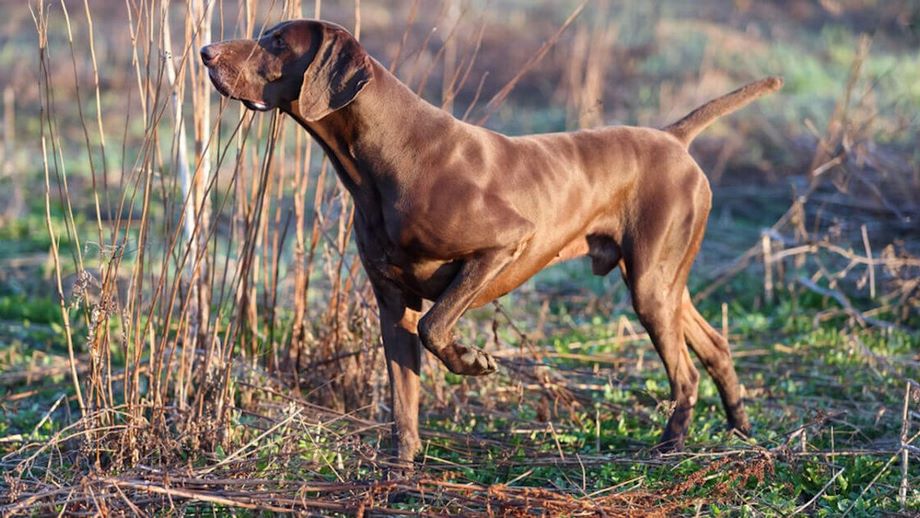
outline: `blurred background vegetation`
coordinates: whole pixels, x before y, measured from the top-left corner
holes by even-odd
[[[916,446],[920,338],[920,4],[914,0],[668,1],[659,2],[479,0],[257,0],[0,2],[0,81],[3,143],[0,149],[0,359],[0,505],[4,511],[70,511],[185,512],[233,508],[327,512],[498,512],[787,515],[794,512],[822,515],[919,512]],[[748,81],[774,74],[785,77],[785,88],[711,127],[691,149],[714,185],[714,210],[690,283],[706,315],[730,335],[756,429],[751,441],[728,435],[713,384],[704,379],[688,453],[657,459],[647,453],[667,415],[667,381],[617,276],[596,279],[581,260],[553,267],[493,306],[473,311],[461,324],[465,335],[503,360],[502,373],[483,379],[460,379],[429,360],[424,366],[423,467],[415,478],[383,484],[387,471],[388,400],[373,299],[349,238],[352,205],[317,148],[294,124],[275,114],[254,114],[214,93],[197,60],[197,47],[212,40],[252,36],[281,19],[318,15],[352,30],[372,54],[430,102],[464,119],[510,134],[574,130],[610,124],[661,126]]]

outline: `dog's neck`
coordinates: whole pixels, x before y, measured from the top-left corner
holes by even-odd
[[[442,134],[446,130],[463,126],[448,113],[431,105],[419,97],[378,62],[372,58],[373,78],[350,104],[317,121],[308,121],[300,114],[296,101],[286,112],[308,131],[322,146],[336,169],[342,182],[354,198],[358,207],[368,206],[378,197],[382,182],[392,185],[406,181],[408,176],[425,173],[423,168],[405,168],[407,156],[419,156],[429,150],[418,149],[412,143],[429,142],[429,135]],[[423,112],[425,117],[418,117]]]

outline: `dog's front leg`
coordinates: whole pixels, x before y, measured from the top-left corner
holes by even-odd
[[[457,321],[482,291],[497,275],[520,255],[533,235],[532,225],[525,223],[516,228],[505,228],[504,233],[512,237],[506,241],[507,245],[479,251],[467,258],[457,275],[420,322],[419,331],[423,345],[443,362],[452,373],[468,375],[485,375],[494,372],[497,367],[494,359],[488,354],[474,347],[461,344],[454,339],[453,329]]]
[[[420,386],[419,381],[421,346],[417,330],[418,321],[420,316],[421,300],[416,297],[406,294],[388,281],[369,275],[378,302],[381,331],[389,377],[391,393],[391,406],[393,417],[393,439],[398,459],[410,469],[414,457],[420,447],[418,424]]]

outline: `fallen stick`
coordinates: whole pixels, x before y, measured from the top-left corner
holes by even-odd
[[[838,291],[824,288],[807,278],[803,277],[799,277],[795,280],[804,287],[820,295],[831,298],[839,303],[847,314],[852,317],[862,326],[868,324],[876,327],[889,328],[897,328],[898,326],[892,323],[865,316],[865,315],[854,307],[847,297]]]

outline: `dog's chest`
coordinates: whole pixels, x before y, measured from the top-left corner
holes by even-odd
[[[381,277],[400,286],[404,290],[430,300],[436,299],[446,288],[459,269],[459,263],[455,262],[420,257],[411,250],[391,240],[383,229],[373,229],[357,223],[355,228],[360,253],[367,268],[372,270],[371,274]]]

